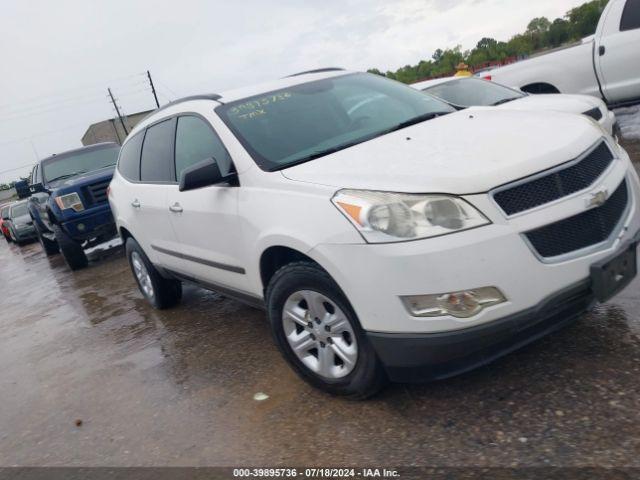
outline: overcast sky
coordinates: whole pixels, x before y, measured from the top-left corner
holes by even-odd
[[[90,123],[113,117],[115,113],[106,96],[109,85],[126,114],[155,107],[143,73],[149,68],[155,80],[161,103],[184,95],[219,91],[279,77],[298,71],[326,66],[365,70],[373,66],[387,71],[431,57],[434,50],[459,45],[471,49],[483,35],[503,40],[525,29],[529,19],[540,15],[554,19],[585,0],[277,0],[263,0],[97,1],[2,0],[3,11],[0,20],[0,58],[3,64],[0,79],[0,182],[9,181],[27,173],[38,158],[81,145],[80,139]]]

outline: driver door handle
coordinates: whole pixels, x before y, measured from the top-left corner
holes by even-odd
[[[135,208],[140,208],[140,203],[138,199],[134,199],[134,200],[135,201],[131,202],[131,206]]]
[[[169,207],[169,209],[171,212],[178,213],[183,212],[183,208],[181,206],[178,202],[175,202],[174,204]]]

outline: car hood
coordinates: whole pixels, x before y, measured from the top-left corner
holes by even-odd
[[[585,116],[552,112],[525,112],[490,108],[486,109],[470,109],[441,117],[388,134],[312,161],[288,168],[281,172],[287,179],[344,188],[383,190],[402,192],[430,192],[464,194],[484,192],[503,184],[552,167],[577,157],[595,143],[602,135],[601,130]]]
[[[596,107],[600,108],[604,112],[606,111],[604,102],[594,97],[583,95],[551,94],[542,94],[540,95],[529,95],[519,99],[500,105],[496,108],[504,110],[535,110],[556,111],[581,114]]]
[[[103,181],[107,181],[112,178],[115,170],[115,166],[111,166],[88,172],[71,177],[51,182],[48,182],[48,187],[53,190],[73,190],[83,186]]]

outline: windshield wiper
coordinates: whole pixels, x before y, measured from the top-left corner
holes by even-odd
[[[515,100],[518,98],[507,98],[500,100],[490,105],[492,106],[496,106],[501,105]]]
[[[49,179],[46,181],[50,182],[63,179],[68,178],[85,173],[88,173],[85,171],[77,171],[79,172],[75,172],[67,174],[66,174],[56,177],[52,179]]]
[[[420,123],[448,114],[453,112],[445,111],[438,112],[433,112],[421,115],[400,123],[393,127],[385,131],[385,133],[389,133],[395,131],[414,125]]]

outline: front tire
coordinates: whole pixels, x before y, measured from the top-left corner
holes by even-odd
[[[88,260],[82,246],[77,243],[62,230],[62,228],[57,225],[53,225],[53,230],[58,245],[67,264],[71,270],[75,271],[87,267],[88,263]]]
[[[379,361],[346,297],[332,278],[318,265],[312,262],[295,262],[280,268],[269,282],[266,294],[269,320],[276,343],[286,360],[303,379],[315,387],[332,394],[358,399],[364,399],[377,393],[386,383],[386,377]]]
[[[160,309],[164,309],[172,307],[176,305],[181,301],[182,295],[182,286],[181,282],[177,280],[164,278],[153,265],[137,242],[132,238],[128,238],[125,245],[126,255],[135,279],[141,292],[153,307]]]
[[[54,241],[50,240],[43,236],[36,222],[34,220],[34,225],[36,232],[37,238],[43,249],[43,250],[47,256],[51,256],[59,253],[60,251],[58,244]]]

